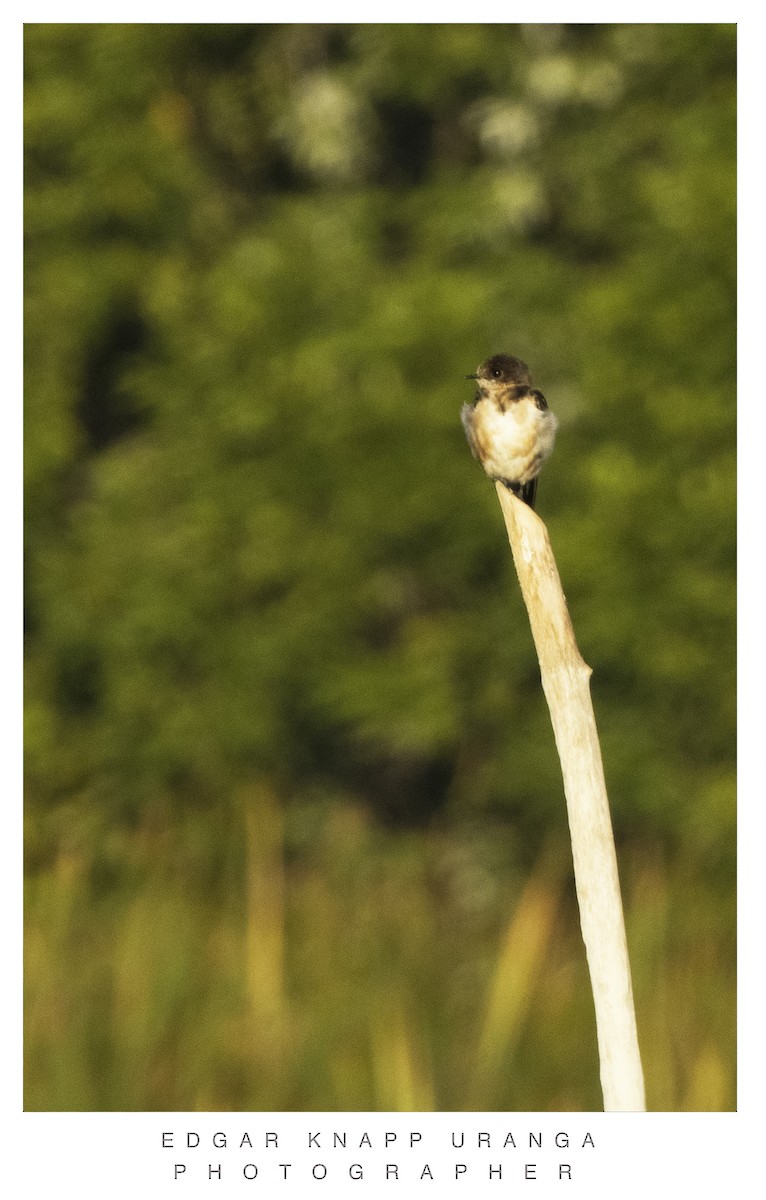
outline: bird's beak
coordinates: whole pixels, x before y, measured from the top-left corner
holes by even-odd
[[[466,379],[478,379],[479,376],[476,374],[470,374],[465,376]]]

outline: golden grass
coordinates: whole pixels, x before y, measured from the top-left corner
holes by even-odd
[[[274,794],[259,788],[239,797],[227,814],[186,813],[104,839],[86,837],[88,815],[72,813],[27,873],[25,1107],[35,1110],[393,1110],[591,1109],[600,1105],[594,1022],[567,851],[563,845],[545,850],[525,880],[487,856],[485,848],[454,833],[386,835],[345,804],[316,818],[311,838],[298,850],[287,848],[283,813]],[[693,880],[681,884],[659,855],[637,850],[625,856],[624,891],[641,1042],[650,1109],[730,1109],[735,1106],[734,1060],[735,968],[730,925],[718,897]]]

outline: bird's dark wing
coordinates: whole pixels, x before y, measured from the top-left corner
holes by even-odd
[[[530,394],[534,400],[539,410],[547,410],[548,406],[547,402],[542,392],[537,389],[531,389]]]
[[[464,403],[461,409],[461,419],[470,448],[474,457],[479,461],[481,461],[480,455],[473,428],[475,405]]]

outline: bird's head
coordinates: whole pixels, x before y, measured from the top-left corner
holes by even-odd
[[[531,385],[531,377],[528,367],[522,360],[510,355],[500,353],[492,356],[480,364],[475,374],[467,375],[466,378],[478,380],[483,383],[497,383]]]

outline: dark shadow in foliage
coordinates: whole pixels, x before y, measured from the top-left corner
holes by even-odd
[[[149,347],[149,329],[134,300],[124,299],[116,304],[108,314],[86,357],[81,395],[76,409],[77,418],[86,436],[89,449],[97,453],[147,424],[148,412],[124,384],[125,369]]]
[[[426,826],[445,809],[450,785],[454,775],[455,763],[450,755],[429,755],[414,751],[410,753],[382,751],[378,754],[349,759],[347,767],[349,778],[380,822],[390,828],[421,828]]]
[[[432,115],[424,106],[391,99],[378,102],[376,109],[382,132],[383,150],[381,157],[383,182],[399,185],[416,185],[423,181],[430,168],[434,135],[434,120]]]
[[[54,676],[55,697],[60,708],[72,715],[84,715],[92,712],[98,707],[103,691],[103,670],[101,660],[96,648],[87,641],[78,639],[61,647],[56,657]]]

